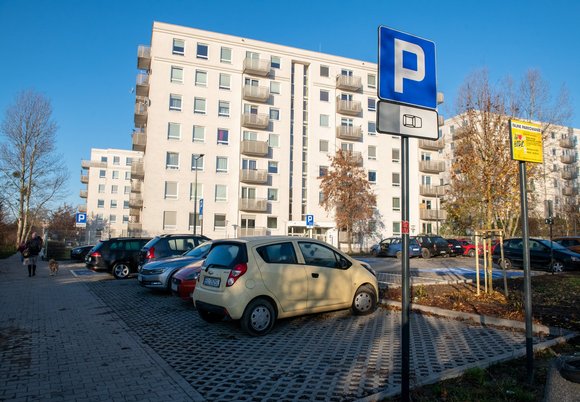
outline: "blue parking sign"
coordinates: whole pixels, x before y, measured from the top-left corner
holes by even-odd
[[[203,214],[204,200],[202,197],[199,201],[199,215],[202,216]]]
[[[306,226],[309,227],[313,227],[314,225],[314,215],[308,214],[310,215],[306,215]]]

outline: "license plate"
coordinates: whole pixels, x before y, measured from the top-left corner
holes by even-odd
[[[172,286],[171,284],[172,291],[173,291],[177,292],[178,290],[178,284],[176,283],[172,283]]]
[[[204,277],[204,279],[203,284],[210,287],[214,287],[219,288],[220,286],[221,280],[220,278],[210,277]]]

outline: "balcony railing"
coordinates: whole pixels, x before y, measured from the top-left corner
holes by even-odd
[[[576,162],[576,155],[561,155],[560,159],[562,163],[567,164],[571,164]]]
[[[141,45],[138,48],[138,61],[137,68],[143,70],[148,70],[150,69],[151,59],[151,49],[149,46]]]
[[[252,156],[267,156],[269,152],[269,147],[268,142],[264,141],[246,140],[241,141],[241,153],[245,155]]]
[[[147,121],[148,111],[148,98],[140,96],[137,96],[136,99],[134,115],[134,120],[135,126],[141,126],[145,125]]]
[[[565,196],[574,196],[578,194],[578,188],[576,187],[570,186],[566,186],[562,188],[562,194]]]
[[[362,111],[362,106],[360,101],[355,101],[343,100],[337,97],[337,103],[336,108],[338,113],[350,115],[359,115]]]
[[[354,141],[361,141],[363,137],[362,135],[362,131],[361,127],[345,126],[337,126],[337,138]]]
[[[266,76],[270,73],[271,64],[269,60],[249,58],[244,59],[243,71],[244,73],[262,76]]]
[[[358,166],[362,166],[363,164],[363,157],[361,152],[357,151],[343,151],[345,155],[345,157],[350,159],[354,163]]]
[[[244,198],[240,198],[239,201],[240,206],[239,209],[244,211],[263,212],[267,212],[268,204],[266,199],[256,199]]]
[[[137,222],[129,222],[128,225],[128,229],[129,231],[140,232],[142,229],[142,224]]]
[[[420,219],[423,220],[433,220],[437,221],[445,220],[447,217],[447,211],[443,210],[431,209],[424,209],[422,208],[419,210],[420,214]]]
[[[562,178],[566,180],[572,180],[576,178],[577,176],[577,171],[575,170],[567,169],[563,169],[561,173]]]
[[[86,190],[80,190],[80,198],[87,198],[88,196],[88,191]]]
[[[140,73],[137,75],[136,84],[136,95],[141,96],[147,97],[149,94],[149,75],[145,73]]]
[[[132,217],[136,217],[138,218],[140,216],[141,210],[140,208],[132,208],[130,207],[129,211],[129,215]]]
[[[361,77],[355,76],[338,75],[336,81],[336,85],[337,89],[356,92],[362,89],[362,81]]]
[[[134,179],[138,179],[143,180],[144,178],[144,166],[143,162],[139,160],[140,161],[133,161],[131,165],[131,178]]]
[[[573,138],[569,137],[565,138],[560,139],[560,146],[564,148],[575,148],[575,144]]]
[[[86,214],[87,210],[87,205],[85,204],[82,204],[78,205],[78,212],[85,212]]]
[[[143,182],[139,180],[132,180],[131,183],[131,193],[141,193],[142,191],[142,184]]]
[[[445,143],[443,138],[438,139],[440,140],[433,140],[419,139],[419,148],[427,150],[436,150],[434,151],[442,150],[444,147]]]
[[[421,172],[428,173],[441,173],[445,171],[445,162],[443,161],[420,161],[419,164],[419,169]]]
[[[267,234],[267,229],[263,227],[258,227],[254,228],[239,228],[237,233],[238,237],[242,237],[261,236],[266,236]]]
[[[269,125],[269,116],[270,115],[266,114],[242,113],[242,126],[249,128],[266,129]]]
[[[142,194],[138,194],[134,193],[130,195],[129,203],[129,207],[132,208],[142,208],[143,206],[143,199],[141,195]]]
[[[263,169],[252,170],[250,169],[240,169],[240,181],[245,183],[266,184],[268,181],[268,171]]]
[[[141,131],[134,131],[132,134],[132,149],[135,151],[139,151],[144,152],[146,149],[147,135],[145,130]]]
[[[87,175],[81,175],[81,183],[86,184],[90,183],[89,182],[89,176]]]
[[[81,168],[84,169],[89,169],[91,166],[91,161],[89,160],[82,160],[81,163]]]
[[[440,197],[444,195],[445,195],[445,189],[443,186],[421,185],[420,188],[420,194],[421,196],[430,197]]]
[[[245,85],[243,91],[243,99],[245,100],[259,102],[265,102],[269,99],[270,95],[270,91],[268,87],[260,86]]]

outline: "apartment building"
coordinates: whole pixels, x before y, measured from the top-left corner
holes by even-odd
[[[139,46],[133,142],[133,150],[143,152],[142,160],[134,162],[132,180],[140,185],[132,186],[132,197],[138,197],[141,202],[131,206],[129,228],[133,234],[151,234],[195,231],[213,238],[252,235],[310,234],[304,218],[308,214],[314,215],[313,235],[336,245],[338,237],[332,213],[320,208],[320,177],[330,165],[330,158],[340,149],[352,151],[367,172],[377,197],[383,236],[400,234],[401,178],[400,137],[376,133],[377,64],[197,29],[154,22],[150,46]],[[439,142],[421,141],[421,152],[415,139],[410,142],[411,232],[417,233],[427,228],[419,219],[419,174],[420,164],[425,173],[423,192],[428,194],[440,166],[430,158],[438,152]],[[434,222],[433,216],[424,214],[425,222]]]
[[[132,162],[142,159],[142,152],[117,149],[100,149],[92,148],[90,160],[82,160],[81,165],[82,170],[81,177],[81,182],[87,184],[87,188],[80,191],[80,197],[87,200],[85,204],[79,206],[79,212],[87,212],[87,241],[93,241],[99,239],[127,235],[128,231],[131,190],[132,190],[131,173]]]

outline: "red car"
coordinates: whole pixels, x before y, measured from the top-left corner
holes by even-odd
[[[199,276],[201,269],[201,265],[204,260],[201,260],[195,264],[185,267],[181,269],[176,273],[174,275],[172,279],[171,288],[173,294],[180,297],[181,299],[186,300],[192,301],[191,296],[195,288],[197,280]]]

